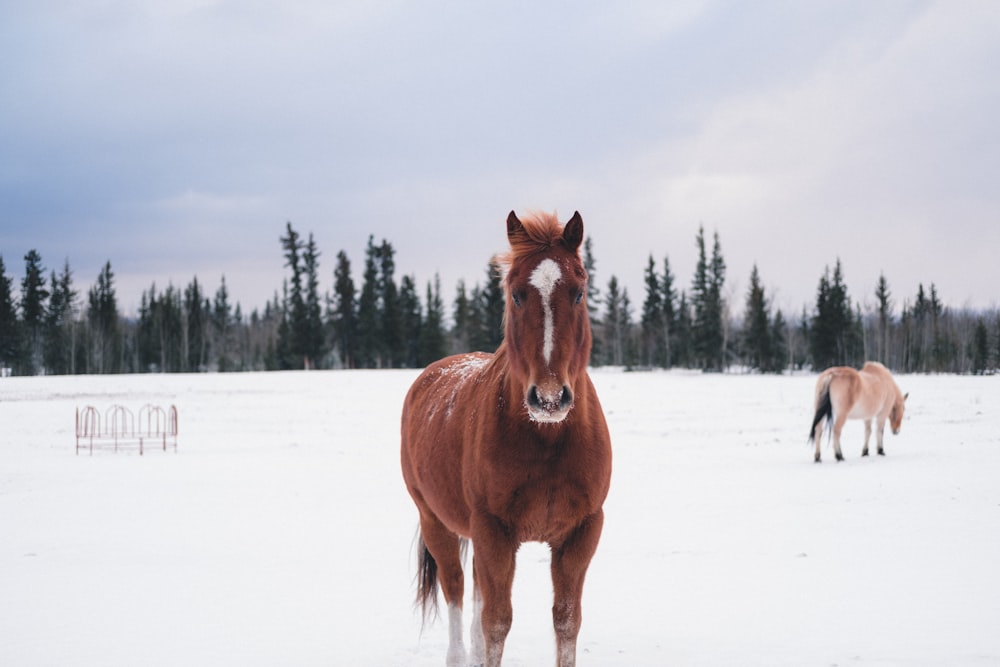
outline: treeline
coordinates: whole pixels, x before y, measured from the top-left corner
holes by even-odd
[[[328,368],[419,368],[447,354],[476,350],[492,351],[501,343],[504,297],[497,267],[488,262],[479,283],[457,282],[453,303],[444,305],[438,276],[421,286],[413,275],[396,276],[394,247],[386,240],[368,239],[359,286],[346,251],[335,256],[331,291],[320,292],[320,252],[311,233],[304,239],[289,222],[279,240],[287,273],[282,287],[264,307],[247,315],[229,297],[225,276],[210,294],[196,276],[185,288],[151,286],[142,293],[138,315],[128,319],[119,312],[111,263],[107,262],[82,300],[67,261],[60,272],[47,272],[37,251],[28,251],[18,293],[0,255],[0,368],[4,374],[44,374],[236,371]],[[582,254],[590,277],[587,298],[594,336],[591,364],[644,368],[681,368],[778,373],[786,370],[860,364],[873,358],[900,372],[995,373],[1000,367],[1000,313],[945,308],[933,284],[897,304],[883,274],[865,307],[848,295],[840,261],[820,276],[814,305],[791,318],[774,308],[756,265],[741,304],[728,302],[725,290],[726,266],[717,232],[709,248],[703,227],[694,238],[698,262],[686,289],[673,274],[668,257],[658,262],[650,255],[645,268],[643,302],[637,306],[614,274],[603,282],[587,237]]]

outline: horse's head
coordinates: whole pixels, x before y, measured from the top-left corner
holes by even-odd
[[[893,434],[896,435],[899,433],[904,414],[905,406],[905,402],[908,397],[908,393],[904,395],[899,395],[897,391],[897,397],[890,412],[889,417],[890,427]]]
[[[578,212],[562,228],[554,216],[538,215],[521,221],[512,210],[507,221],[511,252],[500,260],[505,270],[504,285],[506,297],[505,316],[505,340],[512,377],[518,389],[524,392],[523,400],[531,420],[553,424],[566,418],[574,403],[574,390],[578,376],[586,371],[591,345],[591,334],[586,299],[587,275],[578,252],[583,238],[583,222]]]

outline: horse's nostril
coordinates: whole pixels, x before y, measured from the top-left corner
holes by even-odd
[[[528,391],[527,400],[528,405],[533,408],[540,408],[541,404],[537,391],[537,387],[533,384]]]
[[[573,402],[573,395],[572,391],[568,386],[564,385],[562,389],[560,403],[561,408],[565,409],[571,406]]]

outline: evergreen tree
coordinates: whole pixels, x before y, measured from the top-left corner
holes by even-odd
[[[503,339],[503,318],[505,303],[505,297],[501,280],[500,267],[492,258],[487,268],[487,281],[484,287],[476,291],[474,295],[476,332],[473,348],[475,350],[492,352],[498,348]]]
[[[395,265],[393,248],[389,242],[383,239],[377,255],[380,261],[379,279],[381,324],[380,331],[380,353],[384,367],[395,368],[402,366],[405,353],[403,319],[394,273]]]
[[[22,282],[21,300],[20,298],[22,342],[24,346],[24,352],[22,356],[23,372],[30,375],[38,372],[42,369],[44,344],[45,320],[49,292],[46,287],[45,270],[41,263],[41,258],[37,250],[30,250],[25,256],[25,276]]]
[[[183,309],[185,326],[183,326],[181,367],[188,372],[195,372],[204,370],[208,362],[209,336],[207,330],[205,296],[196,275],[185,289],[183,296]],[[225,291],[225,280],[223,275],[221,290]]]
[[[117,301],[114,285],[114,276],[109,260],[99,274],[96,285],[92,287],[88,293],[88,311],[87,318],[91,342],[88,367],[90,373],[118,373],[122,367],[122,343]]]
[[[444,306],[440,291],[440,277],[436,273],[433,286],[428,282],[426,292],[426,316],[423,320],[420,341],[420,351],[419,366],[425,366],[447,355],[447,345],[444,320]]]
[[[320,365],[326,352],[325,345],[325,334],[323,324],[318,275],[320,254],[317,247],[311,232],[302,256],[303,264],[303,270],[306,280],[304,301],[305,313],[304,330],[302,336],[303,346],[304,366],[311,369]]]
[[[278,343],[288,356],[284,364],[286,368],[295,369],[307,368],[310,364],[308,353],[309,326],[307,309],[303,286],[304,269],[302,263],[303,243],[289,221],[286,225],[286,235],[280,238],[286,262],[285,267],[291,269],[291,281],[287,290],[285,309],[286,324],[278,333],[286,338]]]
[[[474,323],[473,305],[467,293],[464,280],[459,279],[456,288],[456,295],[453,304],[453,327],[451,333],[451,352],[456,354],[471,351],[471,342],[474,338],[473,321]]]
[[[232,355],[234,323],[225,278],[223,274],[220,285],[215,294],[211,311],[211,320],[215,343],[214,348],[218,370],[223,373],[233,370],[234,363]]]
[[[857,326],[843,279],[840,260],[838,258],[832,277],[827,266],[820,281],[817,295],[816,310],[810,331],[810,349],[815,370],[821,370],[832,366],[845,365],[854,365],[857,361]]]
[[[884,273],[880,273],[879,279],[875,290],[878,312],[878,327],[876,333],[876,359],[885,365],[890,366],[890,361],[889,355],[890,345],[891,314],[892,308],[891,293]]]
[[[370,236],[366,250],[365,268],[359,301],[358,312],[357,363],[359,368],[375,368],[378,361],[379,319],[378,254],[377,249],[374,244],[373,236]]]
[[[692,325],[692,344],[700,367],[705,370],[723,370],[725,359],[725,333],[723,325],[723,311],[722,292],[725,276],[725,263],[722,257],[718,233],[714,234],[714,243],[711,261],[707,259],[703,226],[699,228],[696,238],[696,245],[698,249],[698,260],[692,286],[692,306],[694,315]]]
[[[624,328],[625,319],[624,312],[623,296],[616,276],[612,275],[607,286],[604,300],[605,312],[601,329],[603,334],[606,364],[618,366],[624,365],[626,349],[626,332]]]
[[[664,363],[667,368],[675,363],[673,349],[678,325],[677,318],[677,294],[674,285],[674,277],[671,271],[668,257],[664,257],[663,266],[663,272],[660,281],[661,285],[663,320],[664,331],[662,337],[664,347],[663,354]]]
[[[657,274],[653,256],[649,255],[647,267],[645,273],[645,299],[643,304],[641,320],[642,344],[642,363],[647,366],[667,366],[666,361],[663,357],[663,352],[665,348],[664,336],[666,329],[664,322],[664,310],[662,300],[662,284]]]
[[[750,368],[766,372],[771,369],[774,358],[772,335],[773,331],[767,302],[764,289],[760,281],[759,272],[756,264],[754,264],[751,274],[745,309],[744,346],[746,363]]]
[[[972,360],[972,373],[979,375],[985,374],[989,367],[989,333],[984,319],[981,316],[976,323],[974,338],[973,348],[971,352]]]
[[[786,333],[788,328],[781,311],[782,310],[778,310],[773,318],[771,329],[771,357],[770,362],[764,370],[768,372],[781,373],[788,364],[789,350]]]
[[[356,290],[351,274],[350,262],[345,252],[341,251],[337,257],[337,263],[334,273],[334,299],[332,319],[332,325],[334,336],[334,343],[339,353],[341,362],[345,368],[356,368],[355,350],[357,345],[358,317],[356,309]]]
[[[16,306],[13,296],[12,287],[12,278],[7,276],[2,256],[0,254],[0,369],[8,369],[12,371],[19,361],[20,340]]]
[[[44,364],[50,373],[57,374],[73,373],[74,367],[73,359],[75,323],[74,318],[76,301],[78,294],[72,287],[72,276],[67,258],[62,273],[58,275],[53,271],[50,278],[51,292],[45,322]]]
[[[693,368],[696,362],[694,350],[693,335],[693,317],[686,293],[682,290],[678,303],[676,321],[676,331],[674,349],[677,365],[687,368]]]
[[[583,254],[583,263],[588,276],[586,295],[586,301],[591,329],[593,333],[592,339],[590,365],[599,365],[603,357],[603,342],[600,336],[596,335],[600,328],[599,311],[601,299],[596,276],[596,261],[593,255],[591,237],[587,236],[584,241]]]
[[[421,361],[421,341],[423,320],[422,307],[416,289],[415,278],[405,274],[401,279],[399,295],[399,307],[401,315],[403,332],[403,355],[398,355],[400,360],[399,367],[416,368],[423,365]]]

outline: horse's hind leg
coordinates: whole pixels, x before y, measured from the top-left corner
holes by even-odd
[[[816,424],[814,434],[815,450],[814,461],[817,463],[821,462],[821,445],[823,434],[823,420]]]
[[[466,667],[466,653],[463,640],[462,612],[464,589],[464,576],[461,560],[461,539],[449,530],[435,517],[429,513],[421,512],[421,533],[425,546],[437,564],[438,578],[448,607],[449,645],[446,661],[447,667]]]
[[[843,461],[844,459],[841,448],[840,440],[841,438],[841,433],[846,421],[846,417],[842,417],[838,416],[835,420],[833,430],[833,442],[836,461]]]
[[[869,456],[869,444],[872,428],[872,420],[867,418],[864,422],[865,429],[864,444],[862,452],[862,456]],[[879,436],[879,450],[881,454],[881,439]]]
[[[878,420],[876,433],[877,447],[877,454],[881,456],[885,455],[883,447],[885,425],[886,421],[886,417],[879,416]]]

